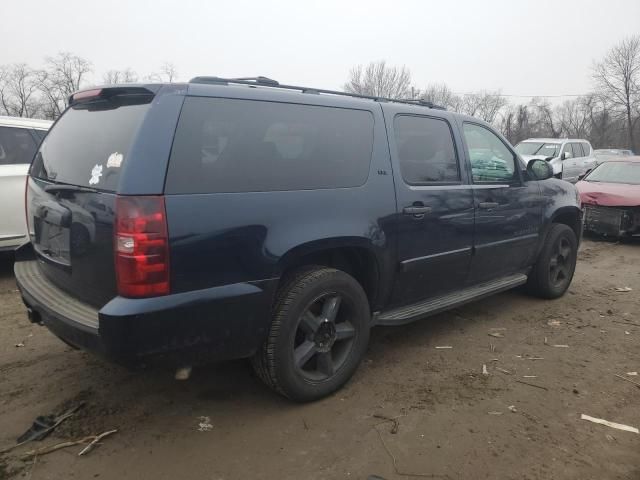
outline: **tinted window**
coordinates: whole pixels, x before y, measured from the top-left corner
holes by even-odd
[[[17,164],[30,164],[36,151],[37,146],[28,129],[9,127],[0,127],[0,165]]]
[[[511,182],[518,179],[515,171],[515,162],[514,155],[500,139],[500,138],[488,129],[478,125],[468,123],[464,123],[463,130],[471,164],[474,182]]]
[[[582,143],[581,145],[585,156],[589,156],[591,153],[591,149],[590,145],[586,143]]]
[[[456,153],[450,128],[447,122],[441,119],[404,115],[396,117],[394,123],[395,136],[400,166],[404,180],[411,184],[419,184],[439,182],[458,182],[460,178]]]
[[[582,149],[582,145],[579,143],[573,143],[572,145],[574,156],[575,157],[581,157],[585,156],[583,151]]]
[[[172,149],[166,189],[168,193],[201,193],[314,189],[352,187],[362,185],[368,177],[373,141],[373,118],[369,112],[347,109],[257,101],[190,97],[186,99],[181,114]]]
[[[41,141],[46,136],[47,132],[46,130],[34,129],[33,131],[38,139]]]
[[[45,137],[36,156],[32,170],[32,176],[61,183],[84,186],[110,191],[116,191],[121,166],[127,159],[127,155],[136,133],[149,107],[149,103],[123,106],[104,105],[93,108],[74,108],[67,110]]]

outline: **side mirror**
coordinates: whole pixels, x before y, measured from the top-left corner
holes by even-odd
[[[545,180],[553,177],[553,168],[547,161],[540,159],[533,159],[528,162],[527,167],[527,172],[530,178],[537,180]]]
[[[563,152],[561,155],[561,160],[564,160],[572,158],[572,154],[569,152]]]

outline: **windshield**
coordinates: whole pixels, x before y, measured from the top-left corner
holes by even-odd
[[[557,143],[533,142],[520,142],[515,148],[518,153],[522,155],[537,155],[547,157],[555,157],[559,155],[560,147],[561,145]]]
[[[611,162],[603,163],[594,170],[586,177],[586,181],[593,182],[622,183],[627,184],[640,185],[640,162],[623,162],[613,161]]]
[[[34,177],[59,183],[95,188],[106,191],[116,191],[122,164],[127,161],[127,155],[136,133],[149,107],[148,103],[102,108],[73,107],[66,111],[45,138],[35,158],[31,172]]]

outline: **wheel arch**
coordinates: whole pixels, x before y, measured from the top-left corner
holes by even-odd
[[[312,241],[295,247],[286,252],[279,260],[277,268],[281,284],[290,272],[307,265],[317,265],[334,268],[344,271],[355,278],[363,288],[367,296],[372,310],[380,297],[381,263],[374,248],[367,239],[356,237],[340,237],[335,238]]]

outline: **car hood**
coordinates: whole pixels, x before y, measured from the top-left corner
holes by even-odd
[[[625,207],[636,206],[640,206],[640,185],[636,185],[612,183],[597,182],[579,181],[576,185],[580,194],[582,203],[585,204],[605,206],[620,206]]]

